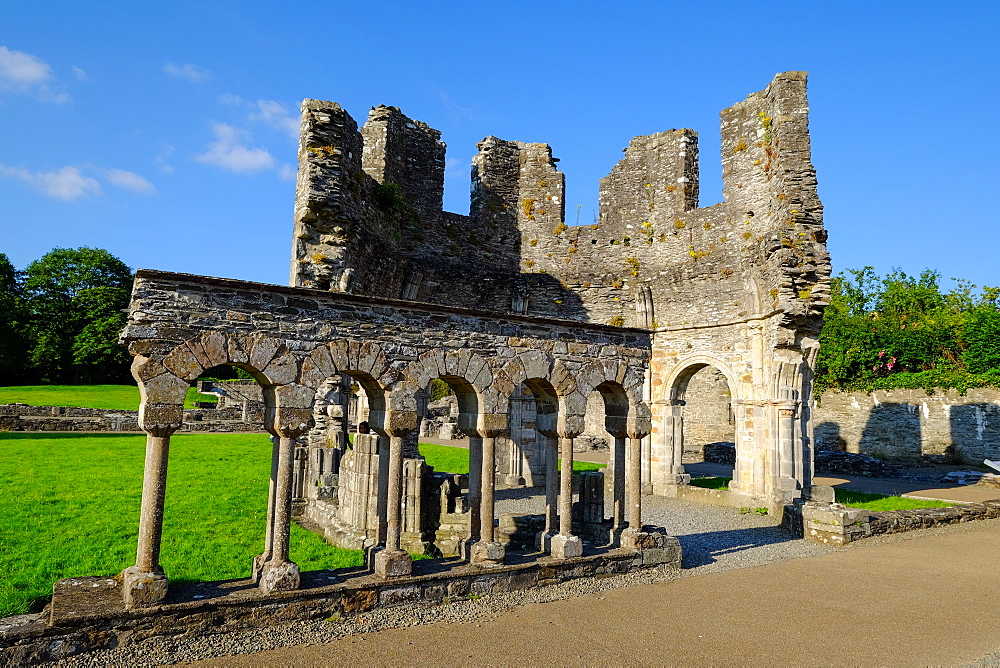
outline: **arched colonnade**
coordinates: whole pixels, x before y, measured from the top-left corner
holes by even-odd
[[[501,354],[485,355],[467,348],[430,348],[415,356],[391,358],[377,342],[343,338],[320,343],[209,329],[182,342],[157,339],[132,343],[133,373],[141,391],[140,427],[148,433],[136,564],[123,572],[126,606],[135,607],[163,601],[168,581],[159,563],[170,437],[182,425],[184,396],[194,380],[208,368],[227,364],[249,371],[264,389],[265,427],[274,440],[264,552],[253,558],[253,578],[265,593],[298,588],[299,568],[288,559],[295,439],[309,429],[317,390],[331,376],[348,375],[365,389],[370,407],[369,422],[374,432],[387,441],[389,456],[387,484],[378,492],[386,510],[384,545],[374,556],[375,574],[386,578],[409,575],[413,566],[409,555],[400,548],[403,459],[403,439],[418,426],[417,396],[435,378],[446,380],[459,397],[459,428],[471,438],[470,451],[482,453],[481,462],[473,461],[469,477],[478,479],[478,539],[470,551],[470,561],[485,566],[502,563],[505,552],[494,536],[494,467],[496,438],[508,435],[509,398],[522,383],[530,389],[538,401],[537,431],[557,448],[562,460],[558,490],[555,476],[547,476],[547,549],[552,556],[565,558],[582,554],[582,542],[573,534],[572,515],[573,440],[583,432],[587,399],[595,390],[605,398],[606,428],[615,441],[613,452],[627,463],[615,468],[616,523],[630,527],[622,533],[621,547],[636,547],[641,541],[641,441],[650,431],[650,409],[643,399],[644,369],[612,357],[568,358],[528,348],[509,348]],[[550,447],[550,462],[555,465],[555,447]]]

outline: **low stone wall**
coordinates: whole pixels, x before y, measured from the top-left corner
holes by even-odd
[[[53,599],[46,614],[17,616],[0,620],[0,664],[19,665],[58,660],[75,654],[136,643],[155,635],[189,637],[280,625],[296,621],[357,615],[376,608],[415,602],[438,605],[476,596],[548,585],[571,579],[624,573],[637,568],[681,568],[681,548],[676,538],[665,536],[666,548],[634,551],[619,549],[593,555],[560,560],[548,558],[521,564],[486,569],[463,565],[441,574],[439,561],[416,561],[412,576],[385,581],[364,570],[303,572],[301,590],[264,595],[247,580],[203,583],[171,588],[166,604],[130,611],[123,608],[121,585],[117,578],[91,577],[63,579],[55,584]]]
[[[134,411],[72,407],[38,406],[23,404],[2,404],[0,408],[0,431],[25,432],[142,432],[138,425],[138,412]],[[263,422],[259,420],[247,422],[243,420],[244,412],[239,406],[220,410],[199,408],[184,410],[184,423],[179,431],[186,432],[209,432],[214,433],[263,432]]]
[[[793,525],[796,514],[801,524],[804,539],[841,546],[873,535],[897,533],[976,520],[1000,518],[1000,499],[980,503],[964,504],[943,508],[933,508],[875,512],[857,508],[850,508],[838,503],[808,502],[800,506],[788,506],[785,513],[786,525]]]
[[[936,390],[930,396],[923,390],[900,389],[867,393],[826,391],[815,404],[812,411],[816,449],[858,452],[889,460],[913,460],[923,459],[945,463],[979,463],[986,459],[1000,459],[1000,389],[994,388],[969,389],[965,396],[960,396],[956,390]]]

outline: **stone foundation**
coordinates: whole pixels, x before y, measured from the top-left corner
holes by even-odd
[[[841,546],[873,535],[897,533],[976,520],[1000,518],[1000,499],[982,502],[958,505],[945,508],[933,508],[875,512],[845,506],[837,503],[813,502],[786,507],[784,525],[795,532],[801,526],[804,538],[816,542]]]
[[[563,560],[545,557],[516,564],[481,568],[460,563],[442,574],[440,561],[413,561],[412,574],[386,581],[363,569],[301,573],[301,590],[264,594],[248,580],[235,580],[171,587],[165,603],[131,611],[124,608],[120,580],[104,577],[71,578],[57,582],[47,614],[18,616],[0,620],[0,661],[6,665],[21,665],[59,659],[90,651],[137,643],[156,635],[187,637],[279,625],[296,621],[356,615],[381,607],[416,602],[438,605],[497,592],[518,591],[571,579],[624,573],[637,568],[655,567],[674,569],[681,567],[681,553],[675,537],[664,537],[672,544],[638,551],[619,549]]]

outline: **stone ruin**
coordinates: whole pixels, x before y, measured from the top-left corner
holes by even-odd
[[[679,495],[690,480],[682,464],[686,432],[700,432],[686,401],[699,373],[709,368],[727,401],[725,411],[737,454],[727,503],[775,509],[812,495],[813,449],[809,405],[823,307],[828,303],[830,268],[808,136],[805,73],[779,73],[765,89],[721,112],[723,202],[699,208],[698,134],[687,129],[633,138],[601,186],[598,224],[572,227],[565,220],[564,180],[548,145],[486,137],[473,161],[470,215],[442,210],[445,151],[439,132],[391,107],[374,107],[362,128],[336,102],[303,101],[290,287],[139,269],[122,341],[128,346],[142,398],[138,422],[148,437],[136,563],[115,580],[94,581],[93,591],[119,619],[145,615],[167,615],[189,604],[170,597],[159,559],[170,435],[182,426],[184,393],[204,370],[227,363],[249,371],[260,385],[264,422],[274,441],[265,546],[251,562],[258,599],[234,593],[209,604],[235,617],[238,606],[296,600],[344,613],[399,600],[436,600],[482,582],[492,590],[530,586],[545,580],[681,562],[677,539],[641,522],[642,495]],[[471,473],[465,477],[430,471],[414,447],[434,379],[446,381],[455,397],[454,427],[468,438]],[[288,558],[290,522],[295,513],[336,541],[369,548],[370,572],[332,576],[338,584],[318,586]],[[543,486],[546,512],[539,517],[495,517],[496,485]],[[575,441],[588,430],[588,418],[610,445],[608,474],[572,476]],[[463,559],[427,570],[406,551],[427,543]],[[53,598],[52,619],[65,624],[80,592],[64,580]],[[540,550],[532,565],[508,563],[511,545]],[[372,433],[348,436],[364,414]]]

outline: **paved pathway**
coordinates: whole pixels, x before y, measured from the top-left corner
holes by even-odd
[[[205,665],[245,666],[394,665],[570,665],[958,665],[972,663],[992,654],[994,666],[1000,651],[1000,521],[993,520],[888,537],[819,556],[603,592],[576,598],[514,608],[484,622],[454,624],[432,624],[341,638],[328,644],[286,648],[245,656],[206,660]]]

